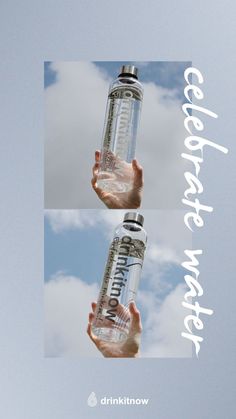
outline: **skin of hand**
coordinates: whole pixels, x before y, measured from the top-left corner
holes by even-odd
[[[97,348],[102,354],[104,357],[119,358],[135,358],[139,357],[139,350],[142,328],[140,313],[137,308],[134,302],[129,303],[130,325],[127,339],[125,341],[116,343],[104,341],[100,339],[92,333],[92,323],[95,316],[96,304],[94,301],[91,305],[93,311],[89,315],[89,320],[87,330],[88,335]]]
[[[93,177],[91,181],[92,186],[97,195],[106,206],[111,209],[136,209],[140,207],[141,203],[143,187],[143,170],[135,158],[134,161],[133,159],[131,168],[133,172],[132,174],[133,178],[133,186],[131,190],[127,192],[120,193],[120,192],[113,193],[107,192],[98,187],[97,183],[99,164],[100,164],[101,152],[97,150],[95,153],[95,163],[93,167]]]

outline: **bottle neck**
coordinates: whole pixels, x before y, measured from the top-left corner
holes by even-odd
[[[137,81],[138,79],[138,77],[129,73],[122,73],[117,77],[120,79],[124,78],[127,79],[127,78],[133,80]]]
[[[125,220],[123,223],[127,224],[125,223],[135,224],[139,226],[143,227],[143,225],[137,221],[135,220]]]

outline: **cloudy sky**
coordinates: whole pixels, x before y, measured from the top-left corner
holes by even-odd
[[[117,77],[121,62],[54,62],[45,64],[45,208],[65,209],[88,208],[103,208],[103,204],[98,199],[90,186],[91,170],[93,163],[95,150],[101,148],[102,134],[108,90],[111,80]],[[184,119],[181,107],[183,101],[184,79],[183,75],[185,68],[189,66],[190,62],[137,62],[141,81],[144,86],[144,98],[136,151],[136,157],[144,167],[145,185],[143,201],[143,208],[181,208],[181,197],[185,186],[183,173],[186,163],[181,157],[185,132],[183,123]]]
[[[50,357],[61,356],[69,357],[80,356],[97,357],[101,356],[87,336],[86,332],[87,320],[91,301],[96,300],[103,275],[109,244],[112,238],[114,229],[122,220],[125,211],[115,210],[47,210],[45,216],[45,355]],[[141,352],[143,357],[191,357],[191,343],[180,336],[184,328],[183,322],[187,311],[181,307],[185,290],[184,285],[184,271],[179,264],[183,261],[183,250],[191,247],[191,235],[183,225],[183,212],[179,210],[172,211],[152,210],[143,210],[145,221],[144,225],[148,234],[148,244],[138,293],[137,304],[141,312],[143,328]]]

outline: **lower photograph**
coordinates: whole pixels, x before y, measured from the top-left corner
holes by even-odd
[[[45,357],[66,357],[149,358],[192,357],[192,342],[181,337],[187,312],[182,304],[186,290],[184,278],[185,270],[181,265],[185,249],[191,249],[191,235],[184,226],[183,217],[184,212],[180,210],[112,210],[45,210],[44,226],[44,349]]]

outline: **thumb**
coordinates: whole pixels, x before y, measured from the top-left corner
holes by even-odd
[[[142,165],[141,167],[135,158],[132,162],[132,165],[134,173],[134,187],[137,189],[141,189],[143,186],[143,170]]]
[[[131,315],[130,332],[132,335],[139,334],[142,332],[142,328],[141,319],[140,313],[136,306],[134,302],[131,302],[129,306],[130,313]]]

